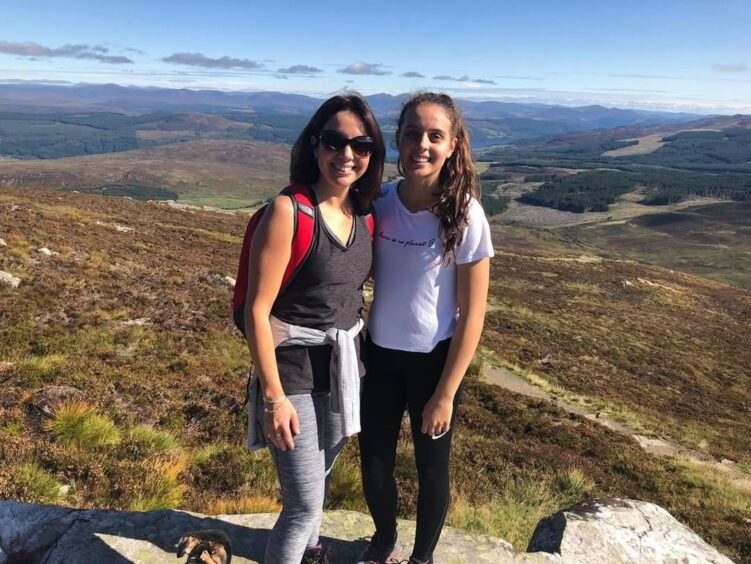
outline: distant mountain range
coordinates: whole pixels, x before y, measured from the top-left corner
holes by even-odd
[[[30,82],[0,83],[0,117],[5,113],[98,113],[102,112],[135,115],[154,113],[201,112],[215,114],[246,114],[244,121],[255,122],[269,117],[276,122],[283,118],[291,131],[299,130],[323,100],[309,96],[276,92],[227,92],[215,90],[202,90],[130,87],[111,84],[79,84],[65,85]],[[629,126],[649,126],[683,122],[702,117],[694,114],[627,110],[596,105],[576,107],[458,99],[467,120],[475,147],[514,143],[522,140],[595,129]],[[366,98],[379,119],[387,138],[392,135],[400,107],[408,95],[375,94]],[[290,142],[289,133],[273,140]]]

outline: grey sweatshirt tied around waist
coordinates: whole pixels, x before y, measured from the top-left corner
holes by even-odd
[[[361,317],[354,326],[347,330],[333,328],[325,330],[314,329],[290,324],[271,316],[270,323],[275,347],[298,345],[307,346],[332,345],[330,372],[330,407],[333,413],[340,413],[342,420],[342,428],[344,436],[350,436],[360,431],[360,382],[358,358],[355,340],[365,324]],[[255,372],[250,375],[248,386],[248,431],[247,446],[250,451],[267,445],[263,427],[263,417],[256,417],[261,392],[260,379]]]

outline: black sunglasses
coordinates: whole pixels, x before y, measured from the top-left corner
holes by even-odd
[[[349,145],[356,156],[361,157],[367,157],[375,150],[375,143],[374,139],[368,136],[359,136],[349,139],[338,132],[333,130],[325,130],[319,135],[320,143],[327,149],[331,151],[340,151]]]

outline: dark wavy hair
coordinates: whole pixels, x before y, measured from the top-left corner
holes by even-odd
[[[451,134],[456,140],[456,146],[452,154],[445,162],[440,172],[436,204],[432,205],[432,210],[439,218],[444,246],[443,259],[449,261],[454,251],[462,242],[462,228],[466,225],[471,198],[477,196],[477,179],[471,155],[469,134],[460,111],[452,98],[446,94],[429,92],[421,92],[412,96],[404,103],[397,123],[396,142],[398,146],[406,112],[420,104],[436,104],[444,109],[451,122]],[[403,171],[400,160],[397,164],[399,172],[403,177]]]
[[[381,132],[374,115],[367,103],[358,93],[350,92],[345,95],[334,96],[325,101],[312,117],[297,139],[291,151],[290,174],[290,183],[298,182],[311,185],[319,179],[320,173],[314,151],[325,123],[338,112],[350,111],[361,119],[367,135],[374,139],[375,146],[365,173],[351,186],[355,202],[360,210],[366,210],[379,194],[386,152],[385,146]]]

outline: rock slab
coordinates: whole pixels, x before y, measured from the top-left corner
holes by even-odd
[[[656,505],[641,501],[613,499],[592,499],[543,519],[538,524],[528,547],[529,552],[559,553],[564,562],[575,562],[579,564],[641,563],[690,564],[697,563],[732,564],[731,560],[718,552],[687,527],[680,523],[666,510]]]
[[[78,510],[46,505],[0,502],[0,564],[35,562],[47,564],[73,563],[77,564],[178,563],[175,554],[176,544],[183,533],[193,530],[220,528],[232,539],[233,563],[261,562],[270,530],[277,518],[277,514],[234,515],[212,517],[174,510],[139,512],[100,510]],[[455,564],[470,562],[494,564],[525,562],[559,562],[559,557],[543,554],[525,555],[501,539],[472,535],[448,527],[444,530],[435,558],[438,563]],[[321,530],[322,541],[330,548],[331,564],[355,562],[374,530],[370,516],[350,511],[325,512]],[[400,546],[403,556],[408,557],[414,537],[414,522],[399,521]]]
[[[77,564],[174,563],[176,544],[184,532],[205,529],[223,529],[232,540],[233,564],[262,561],[265,547],[277,514],[230,515],[213,517],[175,510],[140,512],[101,510],[79,510],[62,507],[6,501],[0,503],[0,564],[36,562],[47,564],[73,563]],[[614,499],[593,499],[540,520],[526,553],[521,552],[502,539],[470,534],[446,526],[434,556],[438,564],[486,563],[500,564],[526,562],[537,563],[603,564],[620,563],[702,563],[725,564],[731,562],[659,506],[639,501]],[[374,529],[369,516],[354,511],[331,511],[324,514],[321,530],[322,541],[329,547],[331,564],[355,562]],[[399,521],[399,546],[403,557],[409,556],[414,539],[415,522]]]

